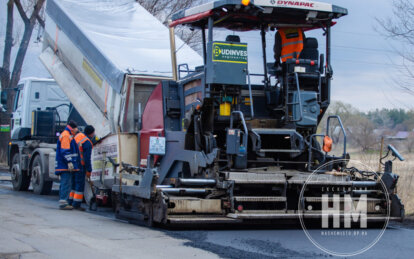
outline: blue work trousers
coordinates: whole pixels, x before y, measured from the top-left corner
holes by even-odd
[[[84,197],[85,177],[85,171],[82,169],[81,171],[77,171],[72,173],[72,178],[71,191],[69,197],[69,204],[73,206],[74,207],[80,207]]]
[[[60,173],[60,180],[59,197],[59,201],[60,207],[63,207],[67,205],[69,201],[70,192],[72,184],[72,173],[68,171],[66,173],[66,171]]]

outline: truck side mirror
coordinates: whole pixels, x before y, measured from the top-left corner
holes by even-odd
[[[5,91],[1,91],[0,97],[1,101],[0,102],[2,105],[6,105],[7,103],[7,92]]]

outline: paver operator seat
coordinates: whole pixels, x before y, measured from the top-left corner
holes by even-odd
[[[226,41],[229,42],[233,42],[240,43],[241,41],[240,42],[240,37],[237,35],[229,35],[226,37]]]
[[[316,38],[306,38],[304,41],[304,47],[302,51],[299,56],[299,59],[304,59],[317,60],[319,59],[318,42]]]

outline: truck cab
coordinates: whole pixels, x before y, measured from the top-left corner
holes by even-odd
[[[32,120],[32,111],[43,111],[53,109],[57,109],[61,121],[66,121],[69,114],[69,108],[70,103],[68,99],[53,79],[33,78],[24,78],[19,82],[13,107],[13,111],[11,123],[11,140],[26,140],[31,138]]]

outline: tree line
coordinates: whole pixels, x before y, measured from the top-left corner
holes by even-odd
[[[320,131],[326,131],[326,117],[332,115],[339,115],[344,126],[345,131],[347,135],[347,143],[352,147],[360,149],[363,151],[373,150],[377,150],[382,137],[384,137],[387,142],[392,143],[397,146],[402,150],[410,152],[414,151],[414,110],[407,110],[394,108],[392,109],[385,108],[372,110],[367,112],[363,112],[349,104],[338,101],[331,104],[320,126]],[[334,141],[340,141],[342,135],[338,124],[333,123],[330,127],[330,133],[335,137]],[[404,131],[408,132],[405,140],[403,141],[393,138],[399,131]]]

